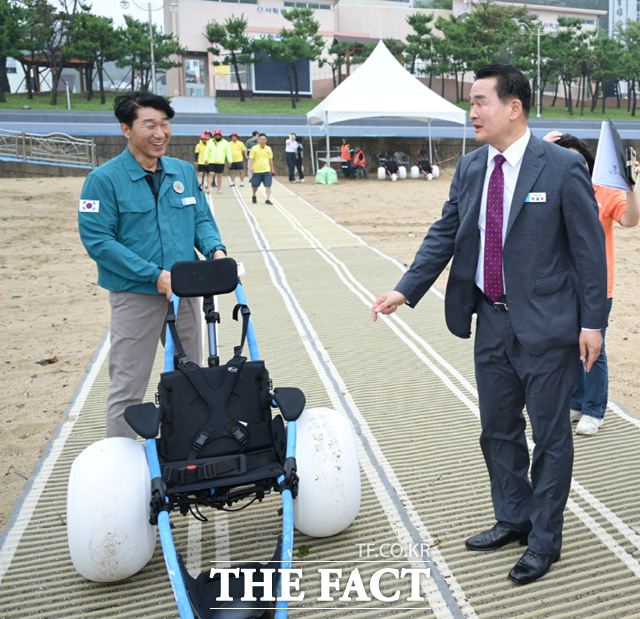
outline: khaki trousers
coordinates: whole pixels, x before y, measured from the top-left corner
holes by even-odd
[[[110,332],[111,346],[109,364],[110,388],[107,403],[107,437],[123,437],[136,438],[136,434],[124,420],[124,411],[129,406],[142,403],[147,389],[159,341],[164,342],[165,321],[168,305],[165,296],[125,292],[110,292],[111,317]],[[203,359],[201,298],[181,298],[179,304],[177,327],[178,335],[188,357],[200,365]]]

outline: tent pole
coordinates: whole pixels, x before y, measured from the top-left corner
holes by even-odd
[[[330,143],[329,128],[328,115],[328,111],[325,111],[325,116],[326,138],[326,142],[327,156],[326,165],[330,167]]]
[[[429,120],[429,160],[432,165],[434,164],[432,153],[432,147],[431,128],[431,120]]]
[[[308,128],[310,147],[311,162],[312,168],[312,173],[315,177],[316,170],[315,169],[314,152],[313,145],[313,140],[310,125],[308,122]]]
[[[462,156],[464,156],[466,151],[466,113],[465,116],[465,121],[463,125],[463,139],[462,152]]]

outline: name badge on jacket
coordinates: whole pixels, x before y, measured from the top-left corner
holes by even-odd
[[[534,203],[542,203],[546,202],[546,192],[541,192],[539,193],[530,193],[528,194],[526,200],[525,198],[525,203],[529,202]]]
[[[184,206],[189,205],[196,204],[196,198],[194,197],[189,197],[185,198],[182,198],[181,201]]]

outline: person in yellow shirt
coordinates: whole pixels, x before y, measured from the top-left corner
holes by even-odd
[[[252,198],[252,203],[257,203],[256,192],[261,183],[265,186],[267,199],[265,203],[271,205],[271,192],[272,178],[276,176],[273,161],[273,153],[271,148],[267,144],[267,134],[261,133],[258,140],[258,144],[251,149],[249,157],[249,170],[252,175],[251,182],[253,195]]]
[[[208,177],[209,170],[209,166],[205,164],[205,153],[209,139],[209,135],[202,133],[199,141],[195,148],[195,163],[199,180],[200,180],[200,186],[207,192],[207,185],[205,181]]]
[[[236,171],[239,171],[240,181],[240,186],[244,187],[244,168],[243,161],[246,148],[244,143],[238,139],[238,134],[234,131],[231,135],[231,141],[229,145],[231,150],[232,157],[232,161],[230,165],[230,170],[231,180],[230,185],[232,188],[235,184]]]
[[[209,141],[205,154],[205,164],[210,165],[210,170],[214,173],[217,179],[218,194],[222,193],[222,176],[224,172],[225,160],[232,164],[232,159],[231,150],[228,141],[223,139],[221,130],[216,129],[213,134],[213,139]]]

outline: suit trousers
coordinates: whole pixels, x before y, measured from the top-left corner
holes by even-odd
[[[297,168],[299,179],[304,179],[304,174],[302,170],[302,165],[301,160],[297,158],[297,153],[291,152],[286,152],[286,161],[288,166],[289,172],[289,181],[293,182],[295,179],[295,171]]]
[[[488,471],[495,518],[516,531],[529,532],[529,548],[536,552],[549,554],[558,551],[562,544],[563,513],[571,486],[573,458],[573,440],[570,419],[570,399],[576,376],[579,345],[554,349],[541,355],[532,355],[523,348],[514,333],[509,313],[497,311],[478,292],[475,346],[475,366],[482,429],[480,443]],[[534,446],[529,479],[530,456],[525,433],[526,422],[523,412],[525,404],[532,429]]]
[[[126,292],[110,292],[111,317],[110,330],[111,345],[109,363],[110,387],[107,403],[107,437],[123,437],[136,438],[136,434],[124,420],[124,411],[129,406],[142,403],[148,386],[159,342],[164,340],[168,303],[164,295],[154,295]],[[181,298],[179,304],[177,323],[178,335],[188,357],[200,365],[203,359],[201,298]]]

